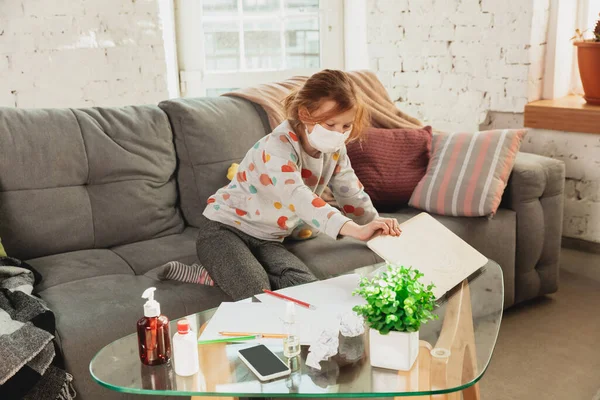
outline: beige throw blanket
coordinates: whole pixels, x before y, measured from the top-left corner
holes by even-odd
[[[404,113],[395,106],[384,87],[375,74],[367,70],[347,72],[355,84],[370,114],[371,127],[388,129],[403,128],[418,128],[423,126],[421,121]],[[285,113],[283,107],[283,101],[291,92],[300,88],[309,77],[303,76],[296,76],[282,82],[270,83],[242,89],[225,94],[225,96],[240,97],[260,105],[267,113],[272,130],[285,120]],[[332,206],[337,206],[331,190],[327,187],[321,197]]]
[[[353,71],[348,73],[355,84],[370,114],[372,127],[389,129],[400,128],[417,128],[423,126],[422,122],[404,113],[395,106],[384,87],[375,74],[369,71]],[[282,82],[264,84],[239,90],[225,94],[227,96],[232,96],[244,98],[262,106],[268,116],[270,125],[272,129],[279,125],[285,118],[283,107],[283,101],[287,95],[301,87],[309,77],[303,76],[296,76]]]

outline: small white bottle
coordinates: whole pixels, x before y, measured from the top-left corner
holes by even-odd
[[[182,319],[177,322],[177,332],[173,337],[172,345],[173,347],[174,369],[176,374],[182,376],[188,376],[193,375],[199,371],[198,346],[196,336],[190,327],[187,319]]]
[[[284,331],[287,336],[283,340],[283,350],[285,357],[290,358],[294,357],[300,354],[300,340],[297,333],[296,321],[295,320],[296,315],[295,308],[295,303],[291,302],[287,302],[285,315],[284,318]]]

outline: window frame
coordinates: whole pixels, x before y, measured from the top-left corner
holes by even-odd
[[[314,68],[266,69],[254,71],[238,71],[210,72],[206,70],[202,22],[202,1],[176,0],[175,7],[179,72],[180,90],[182,96],[206,96],[207,89],[214,89],[244,87],[275,81],[281,81],[295,75],[310,75],[324,68],[339,69],[344,69],[344,0],[320,0],[318,14],[319,18],[320,52],[320,68]],[[241,5],[242,0],[238,0],[238,10]],[[243,19],[235,19],[243,25]],[[219,17],[211,17],[213,21]],[[249,20],[253,17],[243,17]]]

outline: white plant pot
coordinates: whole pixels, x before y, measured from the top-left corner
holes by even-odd
[[[386,335],[382,335],[374,329],[370,329],[370,338],[369,342],[370,354],[370,364],[375,367],[397,370],[406,371],[411,369],[419,353],[419,332],[399,332],[391,331]]]

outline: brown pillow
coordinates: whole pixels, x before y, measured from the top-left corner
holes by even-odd
[[[370,128],[366,131],[362,140],[347,144],[349,158],[357,176],[364,186],[365,190],[372,200],[375,207],[381,210],[394,210],[407,204],[416,186],[425,174],[429,160],[432,140],[432,128],[428,126],[420,129],[388,129]]]

